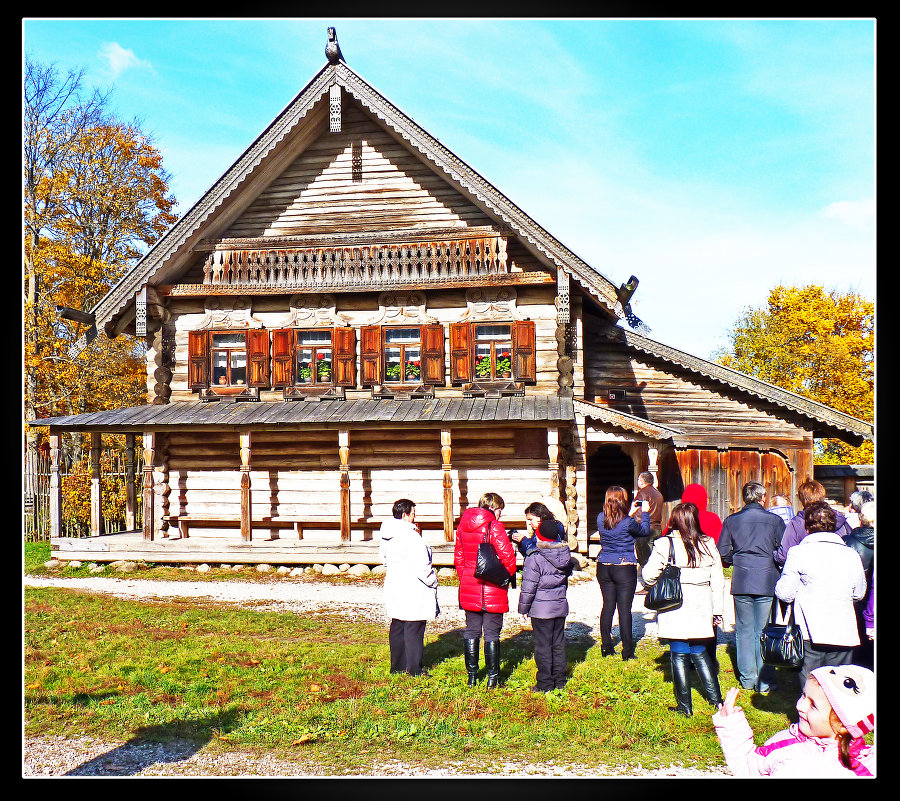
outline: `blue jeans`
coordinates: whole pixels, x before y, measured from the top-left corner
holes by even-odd
[[[773,596],[749,595],[733,595],[735,614],[735,635],[737,654],[737,668],[738,680],[743,688],[765,691],[773,684],[774,668],[762,662],[760,646],[760,635],[771,611]]]

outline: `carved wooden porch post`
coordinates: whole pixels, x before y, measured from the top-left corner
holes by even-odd
[[[90,536],[98,536],[103,533],[102,508],[102,489],[100,465],[101,437],[100,432],[90,432],[90,453],[91,475],[90,500]]]
[[[136,496],[135,473],[135,434],[125,434],[125,452],[126,456],[125,471],[125,529],[131,531],[136,529]]]
[[[60,470],[60,435],[52,432],[49,437],[50,451],[49,506],[50,528],[49,534],[51,538],[61,537],[62,507],[62,496]]]
[[[143,432],[143,540],[150,541],[154,540],[155,522],[155,505],[153,471],[153,465],[155,458],[155,432]]]
[[[350,490],[349,467],[349,430],[343,429],[338,432],[339,455],[340,461],[340,536],[342,545],[350,543]]]
[[[251,435],[249,431],[239,433],[240,451],[240,496],[241,500],[240,513],[240,523],[241,541],[249,543],[252,539],[251,513],[251,489],[250,468],[251,446]]]
[[[547,433],[549,466],[550,474],[550,494],[555,500],[560,500],[559,457],[559,428],[548,428]]]
[[[441,429],[441,447],[443,478],[443,522],[445,542],[452,542],[454,538],[453,519],[453,501],[451,471],[451,433],[449,429]]]

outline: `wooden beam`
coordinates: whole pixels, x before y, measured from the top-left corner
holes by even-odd
[[[550,494],[555,500],[560,500],[560,483],[559,472],[560,468],[559,459],[559,428],[550,427],[547,431],[549,469],[550,473]]]
[[[338,434],[340,469],[340,536],[342,545],[350,543],[350,490],[349,467],[349,429],[339,429]]]
[[[153,467],[155,456],[155,432],[145,431],[143,435],[143,538],[147,542],[154,540],[154,509],[155,505]]]
[[[454,519],[453,508],[453,500],[451,470],[451,455],[452,445],[450,429],[442,429],[440,433],[443,476],[442,482],[443,488],[443,513],[444,535],[446,542],[452,542],[454,538],[454,532],[453,523]]]
[[[251,513],[251,489],[250,468],[251,446],[251,434],[249,430],[240,432],[239,436],[240,448],[240,473],[241,521],[240,525],[241,541],[249,543],[252,538]]]
[[[90,496],[90,536],[100,536],[103,532],[102,507],[102,486],[100,464],[101,442],[101,436],[99,432],[91,432],[90,437],[90,457],[91,473]]]
[[[60,444],[61,438],[59,434],[51,432],[49,437],[50,451],[50,469],[49,486],[50,490],[49,505],[50,527],[50,538],[56,538],[62,536],[61,526],[62,516],[62,495],[60,469]]]
[[[126,457],[125,470],[125,528],[130,531],[136,529],[136,499],[135,466],[135,434],[125,434],[125,453]]]

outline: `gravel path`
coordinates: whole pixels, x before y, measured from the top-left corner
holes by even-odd
[[[262,752],[221,752],[197,747],[188,742],[160,743],[99,740],[95,738],[29,737],[23,740],[23,777],[56,776],[325,776],[316,764],[305,762],[299,757],[288,760]],[[25,576],[24,587],[62,587],[107,594],[126,599],[155,599],[192,598],[223,605],[238,604],[268,611],[317,612],[324,610],[352,618],[383,619],[381,584],[286,581],[282,583],[261,583],[238,581],[162,581],[140,578],[70,578]],[[398,762],[386,762],[372,767],[371,777],[575,776],[584,777],[621,776],[615,769],[541,763],[510,762],[497,766],[497,773],[474,774],[462,763],[428,771]],[[567,638],[592,637],[599,627],[600,597],[595,580],[572,582],[568,592],[571,611],[567,621]],[[458,607],[456,586],[440,586],[438,592],[441,615],[434,624],[429,624],[429,631],[444,631],[464,626],[464,615]],[[643,609],[643,596],[634,597],[634,631],[637,638],[655,635],[654,616]],[[725,771],[700,771],[687,768],[673,767],[644,772],[642,777],[706,777],[730,775]],[[528,619],[511,612],[504,617],[504,634],[529,626]],[[516,609],[518,590],[510,590],[510,607]],[[731,637],[730,621],[726,615],[726,637]]]

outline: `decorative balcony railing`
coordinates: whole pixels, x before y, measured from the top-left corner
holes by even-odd
[[[212,286],[281,287],[288,289],[318,289],[361,286],[388,286],[402,284],[464,281],[476,278],[508,274],[506,238],[494,237],[397,244],[245,250],[216,250],[210,253],[203,266],[203,284]]]

